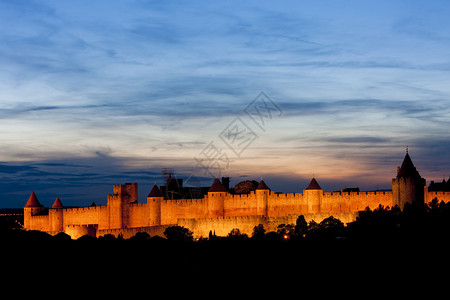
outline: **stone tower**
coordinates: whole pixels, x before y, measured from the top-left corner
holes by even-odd
[[[258,185],[258,186],[255,191],[257,204],[257,215],[269,216],[268,215],[268,199],[270,191],[270,189],[263,180],[261,177],[261,180]]]
[[[50,210],[49,209],[49,214],[51,225],[52,231],[64,231],[63,214],[63,210],[64,208],[62,203],[59,197],[57,197]]]
[[[127,228],[129,223],[129,204],[137,203],[138,195],[137,183],[127,183],[124,185],[114,185],[113,190],[114,194],[107,197],[107,206],[109,213],[109,228],[113,229],[120,228]]]
[[[217,177],[216,177],[213,183],[208,191],[208,198],[207,203],[208,215],[212,217],[224,217],[224,198],[228,196],[228,191],[220,181]]]
[[[397,170],[397,176],[392,179],[392,184],[393,206],[398,205],[402,210],[406,203],[422,205],[424,204],[424,190],[426,186],[426,180],[422,178],[414,165],[407,151],[402,164]]]
[[[313,177],[310,183],[306,189],[303,192],[304,197],[306,197],[306,201],[308,206],[308,213],[319,213],[320,211],[321,203],[323,194],[323,190],[322,189],[314,177]]]
[[[147,203],[149,207],[149,226],[161,225],[161,204],[164,198],[161,191],[155,183],[153,187],[147,197]]]
[[[30,196],[24,208],[24,227],[27,229],[32,228],[34,224],[33,225],[33,220],[32,216],[38,215],[42,213],[45,209],[44,209],[43,205],[40,204],[34,191],[33,191]]]

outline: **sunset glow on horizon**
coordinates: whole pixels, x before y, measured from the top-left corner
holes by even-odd
[[[302,192],[313,175],[327,192],[357,186],[364,190],[391,189],[391,180],[403,159],[407,147],[416,167],[427,182],[450,178],[450,55],[450,4],[445,1],[329,1],[313,3],[308,1],[250,2],[226,1],[209,3],[194,1],[149,2],[135,1],[97,1],[93,3],[81,1],[0,1],[0,175],[3,207],[22,207],[33,189],[42,198],[52,202],[58,196],[69,205],[86,205],[94,201],[101,202],[113,184],[138,181],[140,195],[146,194],[155,181],[163,183],[162,169],[169,168],[191,184],[210,185],[214,177],[229,176],[233,184],[262,177],[272,190],[283,192]]]

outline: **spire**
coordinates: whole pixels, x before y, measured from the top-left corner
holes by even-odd
[[[307,190],[320,190],[322,189],[319,185],[315,178],[313,177],[310,183],[306,189]]]
[[[33,191],[28,200],[25,206],[26,207],[30,207],[28,208],[35,207],[42,207],[42,206],[39,202],[34,192],[35,191]]]
[[[410,157],[408,152],[407,152],[401,166],[398,171],[397,178],[415,177],[420,178],[420,176]]]
[[[59,197],[58,196],[52,206],[52,208],[63,208],[63,205]]]
[[[163,197],[163,196],[160,190],[156,184],[156,181],[155,183],[147,197]]]
[[[213,183],[208,191],[208,193],[211,192],[228,192],[228,191],[223,185],[217,177],[216,177]]]
[[[256,189],[257,190],[270,190],[270,189],[265,183],[262,178],[261,176],[261,180],[258,185]]]

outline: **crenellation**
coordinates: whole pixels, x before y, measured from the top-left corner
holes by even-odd
[[[392,191],[355,192],[351,191],[324,192],[314,178],[303,193],[278,193],[271,191],[264,183],[260,189],[246,194],[234,195],[227,192],[215,180],[216,189],[199,199],[166,200],[157,193],[147,199],[147,203],[137,203],[137,183],[113,186],[113,195],[107,195],[107,205],[101,206],[66,208],[61,207],[46,209],[38,201],[33,192],[24,208],[24,225],[27,230],[39,230],[53,233],[63,231],[75,238],[85,234],[100,236],[108,233],[116,235],[122,233],[126,237],[141,231],[162,235],[163,229],[173,225],[185,226],[194,232],[194,236],[207,236],[210,230],[216,231],[216,235],[226,235],[234,228],[238,228],[242,233],[251,234],[253,227],[263,223],[268,229],[276,228],[277,224],[293,223],[299,215],[304,215],[306,219],[318,222],[331,215],[346,223],[355,220],[358,212],[366,208],[375,209],[380,205],[390,207],[413,201],[431,202],[434,198],[439,201],[450,202],[450,192],[438,191],[428,192],[424,179],[415,174],[414,180],[406,176],[402,178],[401,172],[392,181]],[[413,170],[402,165],[402,169]]]

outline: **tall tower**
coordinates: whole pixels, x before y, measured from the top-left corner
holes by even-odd
[[[51,225],[51,230],[54,231],[63,231],[64,229],[63,214],[63,205],[59,197],[57,197],[51,208],[50,210],[49,208],[49,214]]]
[[[33,221],[32,216],[37,215],[44,211],[44,207],[40,203],[37,198],[33,190],[25,206],[24,207],[24,227],[28,230],[38,229],[39,228],[34,228],[34,224]]]
[[[258,185],[258,186],[255,191],[257,204],[257,214],[259,215],[268,216],[268,197],[270,192],[270,188],[266,185],[262,178],[261,179],[261,180]]]
[[[149,226],[152,226],[161,225],[161,205],[164,198],[160,190],[156,184],[156,182],[147,197],[147,202],[149,209]]]
[[[407,151],[401,167],[398,167],[397,172],[397,176],[392,179],[393,206],[398,205],[402,210],[407,203],[422,205],[424,204],[424,190],[426,186],[426,180],[422,178],[414,165]]]
[[[314,177],[313,177],[310,183],[307,188],[303,191],[303,195],[306,199],[308,209],[308,213],[319,213],[320,211],[321,203],[323,194],[323,190],[322,189]]]
[[[228,193],[228,191],[220,181],[217,177],[216,177],[213,183],[208,191],[208,198],[207,203],[208,215],[212,217],[223,217],[225,212],[224,211],[224,200]]]
[[[127,183],[124,185],[114,185],[113,190],[114,194],[107,197],[107,206],[109,213],[109,229],[123,228],[127,228],[129,223],[129,204],[137,203],[138,195],[137,183]]]

